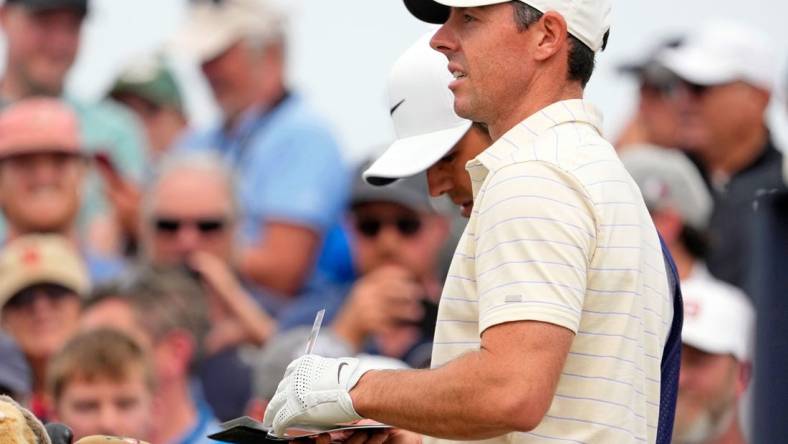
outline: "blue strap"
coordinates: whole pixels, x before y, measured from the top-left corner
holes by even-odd
[[[671,444],[679,382],[679,374],[681,359],[681,332],[683,321],[683,305],[679,277],[676,265],[664,241],[660,235],[664,260],[667,268],[670,288],[674,298],[674,312],[670,332],[665,345],[662,357],[659,414],[656,439],[656,444]]]

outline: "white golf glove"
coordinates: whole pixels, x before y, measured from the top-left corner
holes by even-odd
[[[363,419],[355,412],[349,392],[357,383],[363,374],[372,368],[365,365],[358,358],[326,358],[315,355],[306,355],[295,360],[288,366],[275,394],[268,404],[263,421],[265,426],[272,428],[275,435],[282,436],[287,428],[294,425],[330,425]]]

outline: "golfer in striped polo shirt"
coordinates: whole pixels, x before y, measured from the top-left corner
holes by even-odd
[[[452,151],[427,169],[431,194],[455,193],[461,184],[470,180],[470,219],[456,251],[442,295],[430,370],[396,371],[370,370],[356,360],[307,356],[292,363],[266,413],[266,422],[279,432],[293,424],[326,424],[368,417],[400,428],[395,433],[371,436],[370,441],[419,442],[477,441],[524,444],[537,442],[608,443],[661,442],[671,407],[661,408],[663,352],[672,328],[675,300],[660,240],[636,185],[623,167],[611,145],[601,137],[601,115],[581,97],[593,69],[595,53],[606,45],[610,0],[537,0],[507,2],[476,0],[405,0],[410,12],[426,21],[444,23],[431,40],[432,47],[445,55],[455,80],[449,84],[457,115],[485,124],[494,143],[466,163],[467,175],[458,175],[452,167],[458,158]]]

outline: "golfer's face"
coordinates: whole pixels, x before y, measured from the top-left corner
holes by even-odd
[[[458,115],[475,121],[488,123],[501,113],[510,112],[510,104],[515,102],[527,89],[528,76],[523,76],[523,70],[529,69],[526,54],[529,42],[529,32],[521,32],[517,29],[512,6],[506,3],[481,7],[467,8],[452,8],[450,17],[431,39],[431,46],[448,58],[448,69],[456,79],[448,85],[455,97],[454,107]]]
[[[474,124],[448,154],[427,170],[427,175],[430,194],[435,197],[446,194],[454,204],[460,208],[461,213],[465,218],[470,217],[473,206],[473,197],[471,180],[465,168],[466,164],[487,148],[491,143],[489,136],[485,131]]]

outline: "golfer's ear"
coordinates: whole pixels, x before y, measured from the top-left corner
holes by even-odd
[[[536,60],[543,61],[548,59],[563,51],[568,43],[568,34],[567,25],[563,16],[553,11],[548,11],[535,23],[531,25],[533,30],[536,41],[532,52],[533,56]]]

